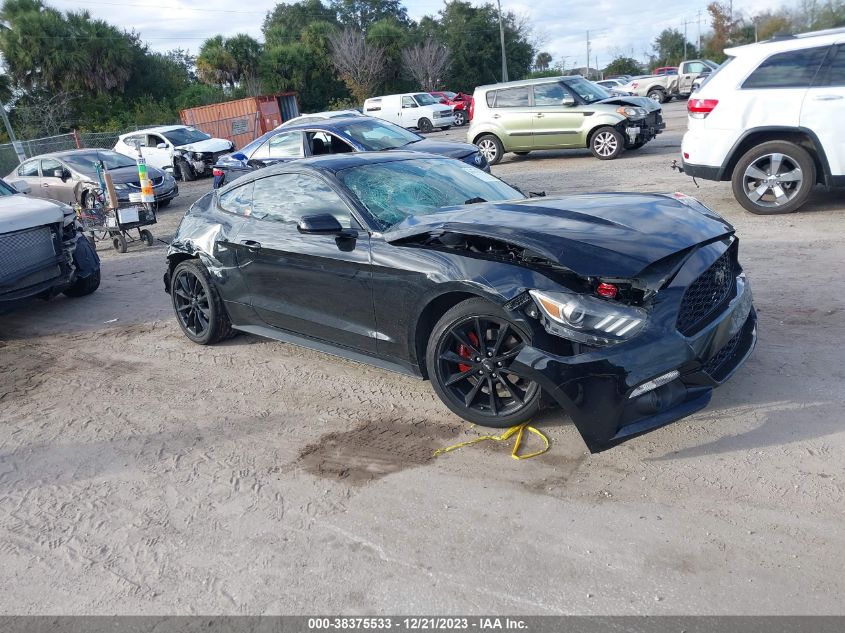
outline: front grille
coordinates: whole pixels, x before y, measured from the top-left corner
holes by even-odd
[[[649,128],[654,128],[655,130],[659,130],[663,120],[660,111],[654,111],[646,116],[645,121],[644,127]]]
[[[164,177],[158,177],[151,179],[152,187],[157,187],[164,183]],[[131,188],[140,190],[140,182],[128,182],[127,185]]]
[[[753,319],[749,316],[742,328],[710,359],[702,366],[702,370],[715,380],[721,382],[732,370],[742,355],[745,347],[742,343],[747,341],[751,334],[754,324]]]
[[[676,325],[677,329],[685,336],[691,336],[701,329],[708,321],[708,317],[712,316],[728,297],[735,283],[735,276],[730,249],[721,256],[686,289],[682,299]]]
[[[42,226],[15,232],[0,235],[0,280],[12,279],[21,272],[53,259],[57,254],[54,236],[49,226]]]

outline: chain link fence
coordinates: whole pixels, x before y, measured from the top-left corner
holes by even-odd
[[[137,125],[129,127],[122,131],[106,132],[76,132],[35,139],[19,141],[27,158],[49,153],[81,148],[89,148],[110,149],[114,147],[120,135],[127,132],[148,129],[159,126],[149,125]],[[236,120],[230,118],[194,125],[214,137],[230,138],[234,135],[241,135],[239,146],[245,144],[261,134],[257,124],[257,117],[240,117]],[[5,177],[17,168],[19,163],[17,155],[11,143],[0,144],[0,178]],[[161,125],[182,125],[177,122]]]

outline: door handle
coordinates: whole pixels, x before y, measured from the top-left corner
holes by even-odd
[[[244,246],[249,250],[256,251],[261,249],[261,243],[253,240],[240,240],[240,244]]]
[[[497,119],[501,118],[499,114],[495,114],[491,116],[493,117],[491,118]]]
[[[49,188],[49,183],[42,183],[41,186],[43,188]]]
[[[840,95],[819,95],[815,97],[814,96],[814,100],[819,101],[827,101],[840,100],[844,97]]]
[[[542,118],[544,116],[543,113],[538,113],[536,114],[537,118]]]

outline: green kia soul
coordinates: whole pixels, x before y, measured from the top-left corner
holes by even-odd
[[[498,163],[506,151],[524,155],[534,150],[581,148],[589,147],[595,157],[602,160],[613,160],[625,149],[638,149],[665,129],[661,106],[651,99],[640,97],[613,97],[607,90],[579,76],[569,76],[518,81],[482,86],[475,89],[471,122],[466,139],[477,146],[490,164]]]

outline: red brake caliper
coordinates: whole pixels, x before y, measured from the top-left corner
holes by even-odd
[[[458,355],[468,359],[472,358],[472,350],[468,347],[462,344],[460,344],[458,348]],[[469,331],[468,336],[471,343],[478,348],[480,343],[475,333]],[[471,365],[461,363],[457,366],[460,372],[467,372],[471,367]]]

